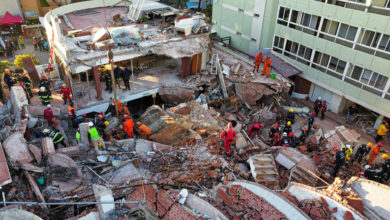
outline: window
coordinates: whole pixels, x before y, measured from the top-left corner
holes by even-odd
[[[279,12],[278,18],[283,20],[288,21],[289,13],[290,13],[290,9],[282,7],[280,7]]]
[[[284,38],[281,38],[277,36],[275,36],[274,45],[274,46],[279,48],[282,49],[283,49],[284,43]]]
[[[354,41],[357,31],[357,28],[355,27],[350,26],[345,24],[341,24],[338,31],[337,36],[347,39],[351,41]]]
[[[362,75],[363,70],[364,69],[358,66],[354,66],[354,68],[352,72],[351,78],[358,80],[360,80],[361,75]]]
[[[390,44],[389,39],[390,41],[390,36],[388,35],[383,34],[382,38],[378,47],[379,49],[384,50],[390,52]]]
[[[324,32],[332,35],[336,35],[337,30],[339,25],[339,22],[333,21],[326,19],[324,19],[322,30]]]

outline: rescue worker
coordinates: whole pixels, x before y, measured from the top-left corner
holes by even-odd
[[[372,166],[375,159],[381,152],[382,143],[380,141],[379,143],[375,145],[372,147],[370,152],[369,153],[368,165]]]
[[[100,154],[99,150],[99,146],[103,147],[104,150],[106,148],[104,142],[100,136],[97,130],[94,126],[93,122],[89,122],[88,138],[90,142],[94,147],[95,150],[98,156]]]
[[[349,164],[350,159],[351,161],[353,150],[351,146],[347,144],[345,147],[346,147],[345,155],[346,153],[345,160],[346,164]]]
[[[288,147],[290,143],[290,138],[289,140],[287,132],[283,132],[283,136],[281,140],[281,146],[286,147]]]
[[[280,129],[278,125],[278,123],[275,123],[271,129],[270,130],[269,137],[272,139],[276,133],[280,133]]]
[[[292,147],[294,147],[292,148],[296,147],[297,141],[295,136],[293,132],[290,132],[289,135],[289,145],[287,146]]]
[[[388,130],[388,123],[386,122],[387,123],[382,123],[379,127],[377,131],[377,134],[375,138],[376,143],[378,143],[381,139],[382,141],[383,136],[385,136]]]
[[[114,75],[116,84],[120,89],[120,82],[122,75],[122,71],[117,65],[114,69]]]
[[[9,89],[10,91],[11,89],[11,88],[16,82],[16,81],[12,76],[11,71],[8,69],[7,69],[4,75],[3,81],[4,79],[4,81],[7,85]]]
[[[64,106],[66,104],[69,99],[69,102],[73,101],[72,100],[70,96],[71,96],[71,91],[67,86],[64,82],[64,84],[62,86],[60,91],[59,94],[62,94],[62,98],[64,102]]]
[[[22,82],[21,81],[20,85],[23,89],[25,94],[28,101],[28,104],[30,104],[30,97],[28,93],[24,83]]]
[[[39,90],[38,95],[43,105],[47,105],[51,103],[52,98],[51,94],[48,92],[47,91],[45,87],[40,87],[40,92]]]
[[[221,135],[221,139],[225,137],[224,142],[225,153],[227,156],[231,156],[231,153],[230,148],[231,144],[234,140],[236,138],[236,134],[233,130],[232,128],[232,124],[230,123],[229,122],[228,127]]]
[[[266,74],[266,77],[269,77],[269,73],[271,68],[272,68],[272,62],[269,55],[267,55],[266,59],[264,61],[264,69],[263,67],[262,75]]]
[[[42,88],[40,87],[45,87],[48,92],[50,93],[50,84],[46,76],[47,75],[42,75],[39,83],[39,87]]]
[[[112,82],[111,73],[109,71],[105,71],[105,79],[106,87],[106,91],[109,91],[111,93],[113,89],[112,88]]]
[[[67,147],[65,143],[63,135],[60,134],[59,130],[55,129],[49,130],[51,129],[44,129],[43,132],[44,136],[47,137],[51,137],[53,139],[53,143],[54,143],[56,149],[58,149],[60,143],[63,147]]]
[[[122,78],[124,82],[125,86],[127,90],[131,90],[129,82],[130,78],[130,70],[126,67],[127,68],[123,67],[122,68]]]
[[[319,97],[315,100],[314,104],[314,108],[315,116],[318,117],[318,114],[321,109],[322,105],[322,99],[323,98]]]
[[[76,128],[74,129],[78,128],[81,123],[85,122],[87,115],[85,114],[81,114],[83,115],[76,116],[76,118],[72,120],[72,124],[73,128]]]
[[[294,109],[290,108],[289,111],[286,116],[286,121],[290,121],[293,125],[295,121],[295,118]]]
[[[313,124],[315,120],[315,115],[317,114],[313,111],[311,114],[311,115],[308,120],[308,125],[307,134],[309,135],[311,131]]]
[[[299,137],[299,144],[301,145],[305,144],[306,139],[308,135],[306,127],[303,127],[302,130],[302,132],[300,136]]]
[[[336,153],[335,158],[335,165],[332,175],[332,177],[336,177],[337,174],[339,169],[345,162],[346,152],[345,154],[346,148],[345,146],[342,146],[338,152]]]
[[[127,106],[126,105],[122,105],[122,109],[119,111],[121,116],[124,115],[130,115],[130,112]]]
[[[374,181],[380,181],[380,174],[382,174],[377,172],[373,169],[372,169],[370,165],[365,165],[365,167],[364,176],[368,179]]]
[[[254,65],[255,65],[253,68],[253,73],[255,73],[255,69],[258,73],[259,72],[259,68],[261,64],[263,61],[263,57],[262,52],[258,52],[260,53],[256,54],[255,59]]]
[[[324,100],[322,105],[321,108],[321,120],[324,120],[325,114],[325,113],[327,110],[327,102],[328,101]]]
[[[68,108],[68,115],[71,120],[75,119],[76,117],[76,108],[75,110],[73,102],[70,102]]]
[[[255,137],[260,137],[261,135],[261,127],[264,127],[264,124],[254,123],[256,124],[254,124],[248,128],[248,132],[250,137],[253,139]]]
[[[388,154],[383,154],[382,157],[383,161],[384,159],[385,161],[382,165],[382,170],[380,175],[383,181],[386,182],[387,182],[390,176],[390,160]]]
[[[348,108],[347,117],[349,120],[353,120],[353,119],[358,112],[357,106],[358,105],[354,104]]]
[[[111,101],[114,106],[115,106],[115,102],[117,105],[119,115],[117,116],[122,116],[123,115],[121,109],[122,111],[123,107],[122,101],[121,103],[118,99],[116,102],[111,98]]]
[[[134,134],[134,123],[132,119],[129,115],[124,115],[124,119],[126,120],[124,123],[124,130],[128,136],[129,138],[133,138]]]
[[[34,35],[32,42],[34,46],[34,50],[37,50],[38,44],[36,37]]]
[[[54,114],[51,108],[51,106],[52,105],[48,104],[46,109],[44,111],[44,119],[47,120],[47,121],[50,127],[51,126],[53,125]]]
[[[18,40],[20,45],[23,50],[25,47],[24,40],[21,35],[20,37],[19,35]]]
[[[113,131],[111,135],[111,139],[112,138],[120,140],[128,138],[128,137],[126,133],[126,132],[123,131],[123,125],[119,125],[119,128],[117,129],[113,129]]]
[[[283,132],[287,133],[288,135],[291,131],[292,132],[291,122],[289,121],[287,121],[287,123],[283,130]]]
[[[32,90],[31,92],[32,85],[31,81],[27,75],[26,73],[22,73],[22,75],[20,79],[20,82],[24,83],[24,87],[28,94],[31,99],[33,97]]]
[[[150,128],[149,128],[144,124],[142,124],[142,123],[138,121],[137,124],[139,136],[140,138],[150,140],[151,131]]]
[[[272,146],[280,146],[281,144],[281,140],[279,136],[279,133],[275,133],[273,136],[273,138],[271,142]]]
[[[80,144],[81,134],[80,135],[80,130],[81,129],[77,128],[75,136],[76,138],[77,143]]]
[[[372,143],[367,143],[367,145],[365,144],[360,145],[357,149],[355,154],[352,160],[352,162],[356,161],[360,164],[363,157],[367,155],[370,151],[372,146]]]

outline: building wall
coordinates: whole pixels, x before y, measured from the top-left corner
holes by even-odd
[[[0,15],[2,18],[8,10],[9,14],[10,13],[15,16],[20,15],[22,16],[20,5],[18,0],[1,0]]]
[[[390,20],[388,16],[366,12],[324,3],[313,0],[280,0],[279,5],[291,11],[285,15],[278,10],[278,17],[281,17],[275,27],[274,50],[288,61],[297,66],[303,71],[302,77],[334,93],[334,102],[330,105],[334,111],[339,112],[344,106],[341,96],[386,116],[390,117],[390,96],[389,92],[390,82],[390,38]],[[366,33],[376,35],[378,40],[372,42],[378,42],[387,41],[386,45],[382,47],[381,43],[371,44],[377,47],[363,45]],[[298,16],[294,16],[292,10],[299,11]],[[304,22],[310,16],[309,22]],[[334,21],[337,25],[328,23]],[[370,77],[367,82],[366,77]]]
[[[35,11],[36,15],[36,17],[41,16],[42,16],[42,10],[40,5],[40,1],[38,0],[19,0],[20,2],[21,7],[24,14],[25,15],[26,15],[25,12],[28,12]]]
[[[213,30],[221,37],[231,37],[231,45],[247,53],[254,54],[261,48],[269,48],[272,44],[272,33],[275,26],[275,22],[276,15],[272,12],[278,7],[277,0],[213,0]]]

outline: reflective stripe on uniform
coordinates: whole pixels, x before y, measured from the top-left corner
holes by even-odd
[[[100,137],[96,128],[94,127],[88,130],[88,131],[91,137],[91,141],[95,141],[100,139]]]
[[[53,143],[56,144],[62,141],[64,138],[63,136],[58,133],[60,132],[58,132],[53,136],[52,140],[53,138]],[[59,134],[60,138],[59,136],[58,140],[56,140]]]

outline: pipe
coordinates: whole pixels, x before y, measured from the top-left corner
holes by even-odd
[[[137,204],[140,202],[136,201],[116,201],[110,202],[112,201],[91,202],[42,202],[44,203],[36,202],[32,202],[14,201],[4,201],[4,204],[10,204],[29,205],[40,205],[38,206],[51,205],[87,205],[106,204]]]

